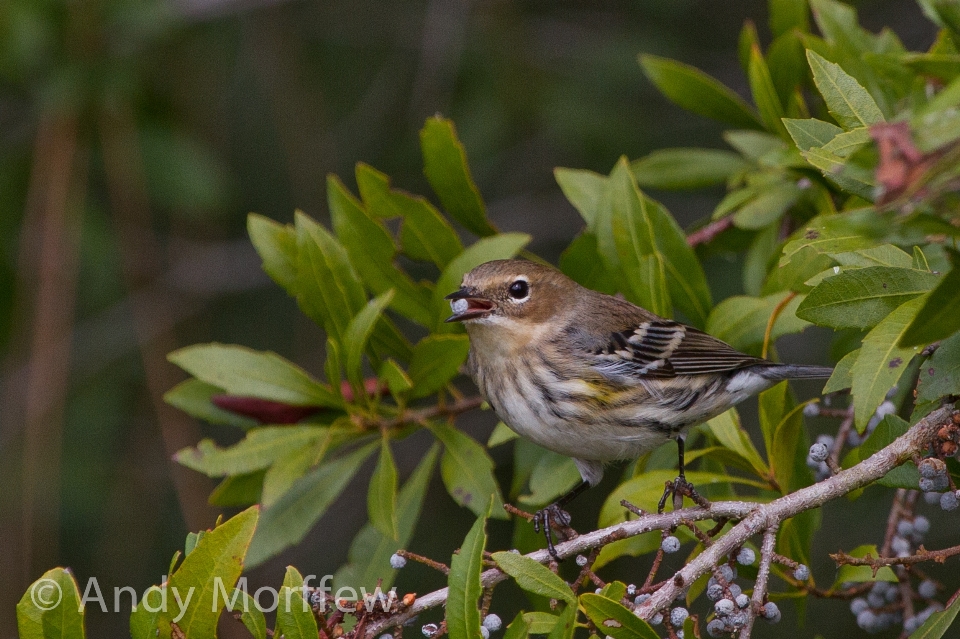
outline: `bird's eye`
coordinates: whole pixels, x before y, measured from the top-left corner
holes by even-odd
[[[515,280],[509,287],[509,293],[511,297],[518,300],[526,298],[529,294],[529,286],[526,280]]]

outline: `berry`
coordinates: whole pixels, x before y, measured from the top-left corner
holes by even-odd
[[[762,609],[762,614],[764,618],[772,623],[778,623],[781,619],[781,613],[775,602],[767,602]]]
[[[742,593],[736,596],[735,601],[738,607],[742,609],[748,607],[750,602],[750,598],[745,594]]]
[[[502,626],[502,620],[498,615],[494,614],[488,614],[484,619],[483,626],[489,630],[490,632],[494,632],[500,630]]]
[[[637,606],[641,605],[651,598],[652,595],[648,594],[641,594],[636,596],[633,603]]]
[[[481,626],[480,629],[482,639],[489,639],[490,635],[490,630],[484,626]]]
[[[730,625],[737,629],[741,628],[746,625],[749,619],[747,613],[743,612],[738,612],[730,616],[729,621]]]
[[[719,583],[715,583],[708,586],[707,593],[707,597],[712,601],[716,601],[723,597],[724,591],[723,587]]]
[[[807,581],[810,576],[809,568],[803,564],[799,564],[797,568],[793,571],[793,577],[798,581]]]
[[[577,565],[581,567],[587,566],[586,565],[588,561],[587,557],[581,554],[582,555],[577,555],[575,560]]]
[[[674,607],[670,613],[670,622],[675,627],[681,627],[686,619],[689,617],[689,613],[687,609],[683,607]]]
[[[438,625],[430,623],[432,624],[427,624],[422,627],[422,634],[428,638],[433,637],[437,633],[438,629]]]
[[[405,558],[400,555],[395,553],[390,558],[390,564],[392,568],[397,569],[401,569],[406,565],[407,561]]]
[[[629,596],[634,596],[636,593],[636,586],[633,584],[629,584],[626,589],[626,594]]]
[[[684,639],[684,631],[681,629],[675,631],[675,636],[676,634],[677,639]]]
[[[869,604],[865,598],[861,597],[857,597],[851,601],[850,606],[850,611],[854,616],[858,616],[860,613],[869,608]]]
[[[661,544],[661,548],[665,553],[670,554],[677,552],[680,548],[680,542],[678,538],[672,535],[664,538]]]
[[[931,599],[936,596],[937,590],[936,584],[930,580],[925,580],[920,583],[917,589],[917,593],[922,597],[926,599]]]
[[[827,434],[822,434],[817,437],[816,442],[824,444],[828,449],[832,449],[836,439],[832,436]]]
[[[924,493],[923,495],[924,499],[927,503],[932,505],[939,504],[941,495],[936,493]]]
[[[714,606],[714,610],[718,616],[727,616],[734,612],[736,606],[733,600],[724,598],[717,601]]]
[[[818,403],[814,402],[806,405],[803,409],[803,414],[808,417],[817,417],[820,413],[820,407]]]
[[[883,592],[872,591],[868,594],[867,599],[867,603],[869,604],[869,608],[873,608],[875,609],[883,607],[886,601],[885,597]]]
[[[876,632],[877,617],[873,611],[868,609],[860,613],[857,617],[857,623],[860,628],[868,632]]]
[[[726,626],[722,620],[716,618],[707,623],[707,632],[710,637],[717,638],[724,636],[726,633]]]
[[[957,493],[951,492],[945,492],[940,497],[940,506],[945,511],[954,511],[960,504]]]
[[[898,555],[902,553],[910,554],[911,550],[910,542],[905,538],[898,536],[894,536],[891,542],[891,550]]]
[[[912,522],[905,520],[901,520],[897,526],[897,534],[903,537],[910,537],[914,532],[914,527]]]
[[[921,477],[929,479],[933,479],[946,474],[946,465],[942,460],[934,458],[927,458],[920,461],[918,465],[918,470]]]
[[[825,462],[829,455],[829,450],[825,444],[819,442],[812,445],[809,450],[810,459],[818,463]]]
[[[730,584],[729,588],[731,595],[734,599],[742,593],[742,590],[740,586],[736,584]]]
[[[393,639],[393,635],[389,633],[385,633],[385,634],[380,635],[378,639]]]
[[[930,520],[923,516],[917,516],[912,523],[914,529],[917,534],[924,535],[930,530]]]
[[[663,617],[662,613],[657,613],[649,620],[651,625],[659,625],[663,622]]]
[[[726,582],[732,582],[736,578],[736,574],[734,570],[730,565],[724,564],[719,567],[719,571],[721,575]]]
[[[747,566],[752,565],[756,559],[756,555],[754,551],[750,548],[745,547],[741,548],[737,555],[736,560],[739,564]]]

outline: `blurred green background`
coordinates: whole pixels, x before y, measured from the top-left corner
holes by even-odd
[[[391,175],[399,188],[426,194],[417,134],[425,118],[438,112],[454,119],[491,217],[502,230],[531,232],[534,251],[554,261],[581,224],[552,178],[555,165],[607,172],[622,153],[633,159],[662,146],[722,146],[717,126],[668,104],[643,77],[635,57],[641,50],[678,59],[701,68],[746,95],[745,80],[736,59],[737,34],[745,18],[766,24],[765,2],[428,0],[388,3],[369,0],[4,0],[0,5],[0,638],[16,636],[14,605],[30,582],[53,565],[71,566],[81,582],[96,576],[111,608],[114,586],[144,588],[159,581],[187,531],[211,525],[218,513],[205,503],[213,484],[168,460],[173,452],[208,435],[229,443],[238,433],[202,425],[164,405],[161,396],[183,377],[164,354],[188,343],[218,341],[274,350],[316,373],[321,369],[321,333],[263,273],[245,234],[245,216],[252,210],[288,222],[297,208],[327,222],[323,176],[334,171],[352,185],[353,164],[362,160]],[[285,563],[318,575],[334,572],[345,558],[347,545],[366,517],[363,472],[303,544],[250,573],[251,587],[279,583]],[[441,559],[457,547],[472,519],[435,486],[411,549]],[[861,21],[871,30],[890,25],[910,48],[927,48],[935,32],[912,2],[860,2]],[[694,194],[656,193],[685,227],[712,211],[720,192]],[[710,276],[718,299],[739,291],[739,275],[731,256],[711,256]],[[101,613],[95,605],[88,610],[89,636],[126,636],[127,614]],[[400,574],[400,590],[425,592],[443,584],[443,578],[413,566]],[[822,361],[827,350],[783,340],[783,359]],[[413,437],[397,450],[402,473],[410,472],[429,437]],[[603,495],[593,495],[573,510],[581,529],[593,523]],[[463,420],[464,427],[481,437],[496,421],[490,413]],[[492,527],[492,546],[510,547],[510,526]],[[493,451],[508,486],[510,446]],[[227,620],[221,636],[244,636],[239,625]],[[885,503],[864,501],[880,521],[885,515]],[[850,524],[839,514],[825,521],[828,528]]]

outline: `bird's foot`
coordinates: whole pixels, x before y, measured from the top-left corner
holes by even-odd
[[[561,541],[565,541],[578,535],[570,526],[572,520],[570,514],[561,508],[558,503],[553,503],[538,511],[534,514],[533,521],[535,532],[544,532],[548,551],[555,561],[561,561],[554,544],[553,531],[557,531],[562,537]]]
[[[699,506],[703,508],[710,508],[710,502],[696,491],[692,483],[688,482],[682,474],[672,481],[665,482],[665,489],[658,503],[658,513],[664,512],[668,497],[672,496],[674,511],[682,508],[683,497],[686,496]]]

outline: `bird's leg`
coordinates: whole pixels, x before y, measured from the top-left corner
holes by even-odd
[[[687,496],[698,505],[704,508],[708,508],[711,504],[708,500],[696,492],[692,483],[688,482],[685,477],[684,448],[684,435],[678,435],[676,439],[678,448],[679,473],[677,478],[670,482],[666,482],[664,492],[658,504],[658,513],[663,513],[666,504],[667,498],[672,495],[674,511],[682,508],[683,497]]]
[[[588,488],[590,484],[584,481],[561,497],[555,502],[536,512],[533,519],[535,532],[543,532],[545,536],[549,553],[556,560],[560,562],[560,558],[555,548],[552,531],[554,527],[568,530],[571,522],[571,517],[563,508],[581,493]]]

